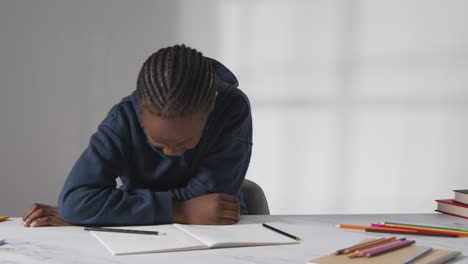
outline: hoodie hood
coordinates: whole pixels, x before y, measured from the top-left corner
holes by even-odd
[[[215,76],[217,80],[214,82],[219,81],[232,87],[238,87],[238,81],[234,74],[225,66],[221,63],[213,59],[207,57],[210,61],[212,65],[215,72]]]

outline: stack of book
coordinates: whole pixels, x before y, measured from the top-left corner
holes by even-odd
[[[437,204],[437,208],[435,211],[450,215],[468,219],[468,189],[463,190],[454,190],[455,196],[454,194],[454,199],[444,199],[436,200]]]

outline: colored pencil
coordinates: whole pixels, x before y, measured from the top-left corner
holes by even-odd
[[[442,230],[453,231],[460,232],[464,232],[468,233],[468,230],[462,229],[451,228],[445,227],[432,226],[422,225],[409,224],[403,223],[387,222],[383,222],[384,225],[393,226],[403,226],[420,228],[424,228]]]
[[[405,224],[393,223],[389,223],[385,222],[384,221],[383,226],[389,227],[406,228],[416,228],[429,231],[433,231],[450,232],[458,234],[461,236],[468,237],[468,231],[460,229],[449,228],[439,227],[424,226],[414,225]]]
[[[415,243],[415,240],[412,240],[408,241],[403,241],[399,244],[395,245],[396,246],[386,248],[379,251],[369,253],[364,256],[368,257],[372,257],[380,255],[405,247],[409,246]]]
[[[368,227],[364,226],[357,225],[343,224],[337,224],[336,227],[340,228],[349,229],[363,230]]]
[[[382,248],[392,244],[398,243],[407,239],[405,238],[400,238],[400,239],[392,241],[387,242],[383,244],[377,245],[373,247],[369,248],[365,248],[361,250],[358,250],[353,253],[349,255],[347,256],[351,258],[358,257],[362,257],[364,254],[364,252],[368,252],[371,250],[377,249],[378,248]]]
[[[340,254],[347,254],[355,252],[355,251],[363,249],[368,248],[395,240],[397,238],[395,237],[389,237],[387,238],[375,239],[361,243],[355,245],[339,250],[337,250],[335,254],[339,255]]]
[[[352,246],[348,247],[338,250],[333,254],[337,255],[344,254],[346,250],[351,249],[351,248],[359,246],[364,245],[375,242],[376,241],[383,240],[381,239],[372,239],[361,243],[355,244]]]
[[[442,230],[430,229],[419,228],[413,227],[406,227],[394,226],[390,226],[378,224],[371,224],[372,227],[382,227],[400,229],[409,230],[413,230],[419,232],[431,232],[445,234],[456,234],[460,236],[468,236],[468,234],[460,234],[459,232]]]
[[[388,230],[396,230],[392,227],[382,228],[378,227],[362,226],[358,225],[340,224],[339,224],[335,226],[337,227],[347,229],[351,229],[362,230],[371,229]],[[400,229],[403,230],[405,229]]]
[[[450,260],[456,257],[462,253],[463,252],[457,251],[456,251],[438,259],[436,259],[426,263],[427,264],[440,264],[445,263]]]
[[[388,243],[389,243],[395,240],[397,238],[394,236],[392,237],[384,238],[373,241],[362,245],[357,245],[357,246],[346,249],[344,253],[347,254],[352,253],[358,250],[362,250],[374,247]]]
[[[407,230],[397,230],[399,229],[390,230],[392,229],[386,230],[375,228],[368,228],[370,229],[365,229],[366,232],[389,233],[392,234],[400,234],[415,235],[428,236],[447,237],[460,237],[460,235],[456,234],[446,234],[431,232]]]
[[[424,250],[409,258],[405,260],[402,264],[408,264],[412,263],[416,260],[429,253],[432,251],[432,248],[428,248]]]
[[[369,254],[383,250],[388,248],[392,248],[393,247],[401,244],[404,243],[408,242],[409,240],[404,239],[400,239],[398,240],[388,244],[377,247],[362,251],[360,254],[360,256],[366,256]]]

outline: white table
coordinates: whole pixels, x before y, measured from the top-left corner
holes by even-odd
[[[0,247],[0,263],[130,263],[134,264],[153,263],[204,263],[304,263],[308,260],[334,251],[367,238],[388,236],[387,234],[371,233],[366,233],[362,231],[336,228],[335,224],[342,223],[362,225],[385,221],[426,224],[468,229],[468,220],[439,214],[390,214],[388,215],[301,215],[245,216],[241,218],[241,223],[257,223],[268,222],[304,239],[303,243],[290,245],[249,247],[148,254],[113,256],[90,234],[81,227],[55,227],[25,228],[20,226],[21,218],[14,218],[5,222],[0,222],[0,239],[4,239],[8,243]],[[457,261],[450,263],[468,263],[468,238],[454,238],[415,236],[408,236],[404,237],[416,239],[416,245],[431,246],[435,248],[463,251],[463,255],[459,257]]]

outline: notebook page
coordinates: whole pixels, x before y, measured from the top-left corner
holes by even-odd
[[[249,246],[268,245],[287,244],[298,243],[298,241],[277,233],[264,227],[260,224],[247,224],[225,225],[189,225],[173,224],[177,227],[201,241],[208,246],[212,248],[217,247],[230,247]]]
[[[120,228],[129,229],[155,231],[166,233],[166,235],[156,235],[136,234],[122,233],[90,231],[111,253],[115,255],[163,252],[188,250],[208,248],[204,244],[172,225],[158,225],[156,226],[130,226],[122,227]]]

